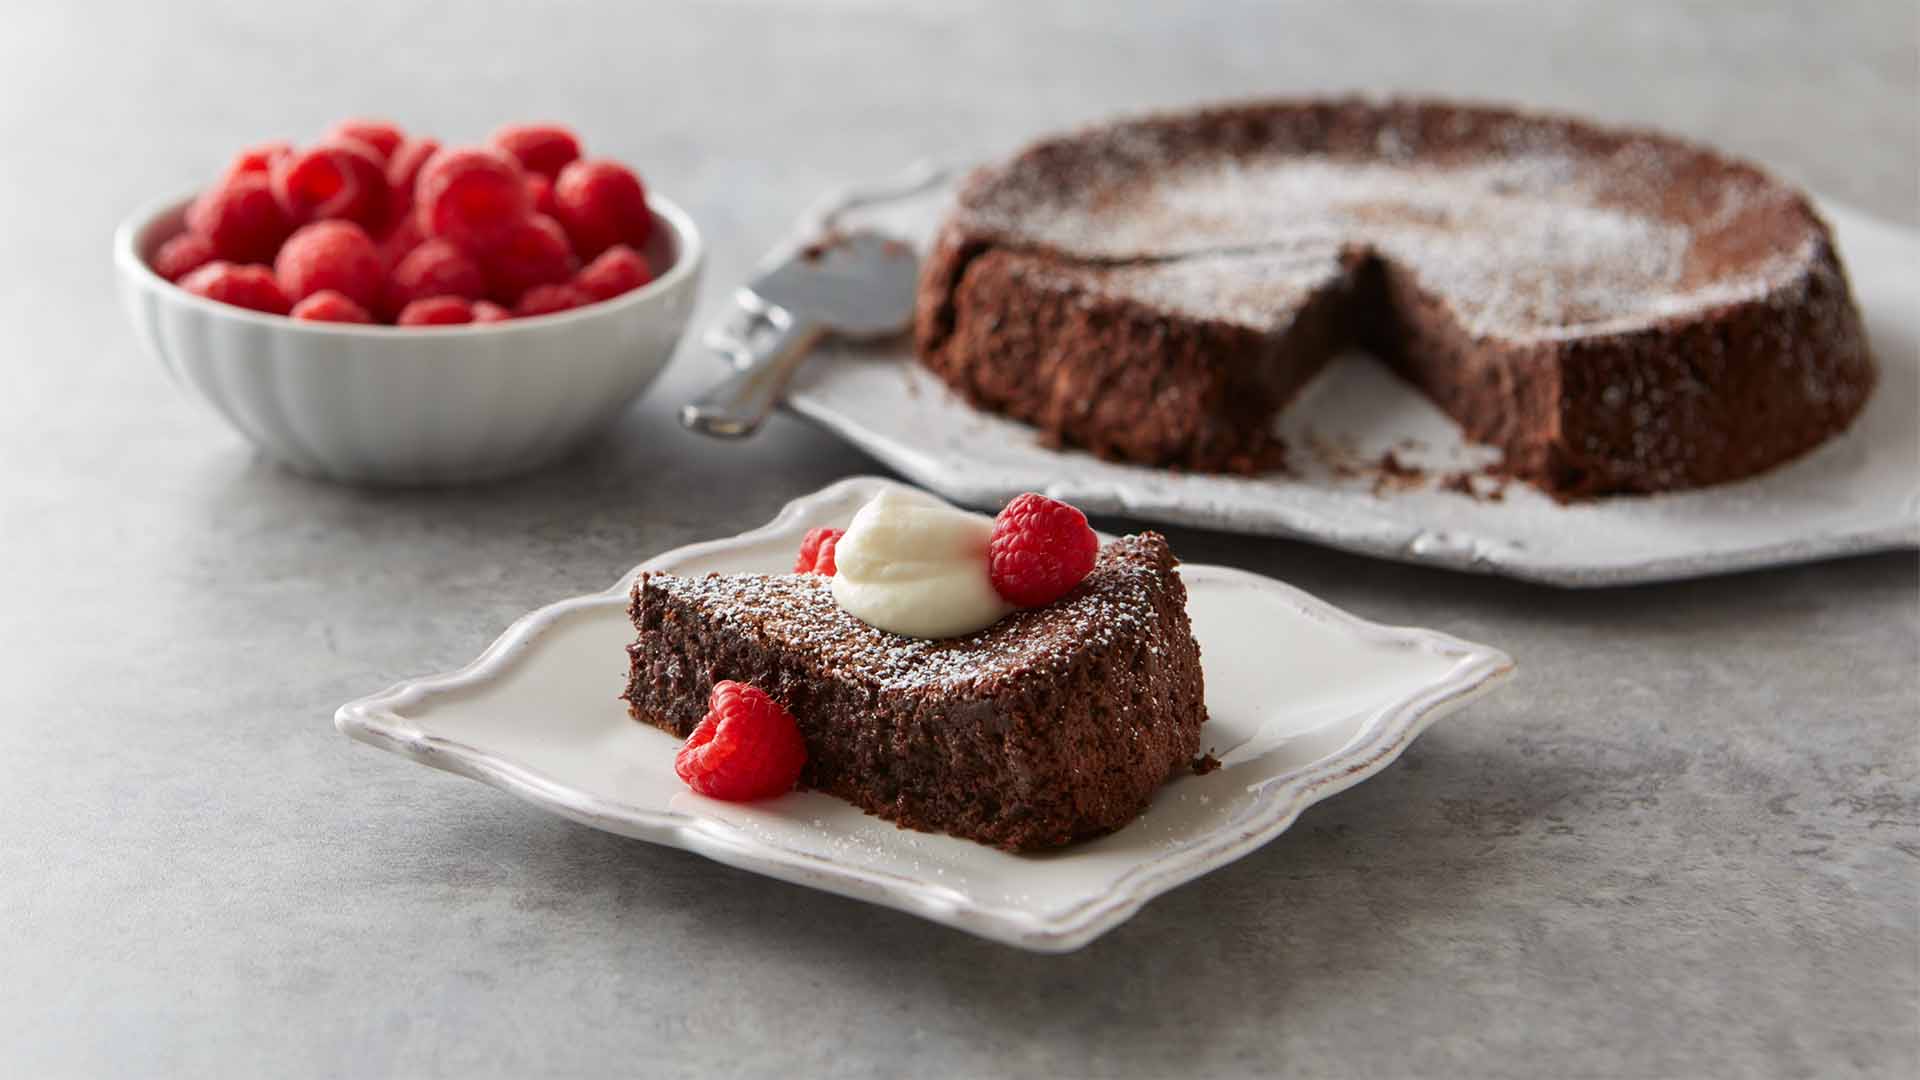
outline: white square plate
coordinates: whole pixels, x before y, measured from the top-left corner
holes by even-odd
[[[1336,360],[1278,420],[1294,471],[1249,477],[1184,473],[1102,461],[1082,452],[1047,449],[1027,426],[969,407],[915,361],[908,341],[868,348],[828,347],[798,377],[786,403],[904,475],[958,503],[995,508],[1023,490],[1041,491],[1096,513],[1254,534],[1294,537],[1373,556],[1571,586],[1644,583],[1920,545],[1920,233],[1829,204],[1824,206],[1865,317],[1882,380],[1867,408],[1847,432],[1802,458],[1748,481],[1669,496],[1609,498],[1563,506],[1521,483],[1508,487],[1498,503],[1429,487],[1374,492],[1374,475],[1343,475],[1342,463],[1376,461],[1391,448],[1402,461],[1439,473],[1482,465],[1496,452],[1467,443],[1455,423],[1373,359],[1355,353]],[[940,185],[907,197],[840,193],[824,204],[842,224],[879,226],[924,247],[945,211],[949,192]],[[808,216],[796,235],[813,235],[827,209]],[[1335,456],[1305,452],[1315,446],[1339,448]]]
[[[1194,631],[1201,645],[1210,717],[1201,739],[1224,763],[1210,775],[1182,777],[1165,786],[1142,817],[1116,833],[1051,855],[1019,856],[952,837],[905,831],[820,792],[801,792],[746,806],[709,800],[689,791],[671,769],[678,739],[630,719],[624,706],[625,649],[635,635],[626,613],[631,582],[641,570],[785,573],[807,528],[845,525],[858,508],[893,481],[855,477],[796,501],[765,527],[733,538],[686,547],[651,560],[607,592],[560,601],[519,619],[473,663],[458,671],[406,682],[338,709],[336,726],[355,739],[488,783],[586,825],[703,854],[726,864],[899,909],[1020,948],[1071,951],[1125,920],[1150,898],[1252,851],[1286,830],[1304,808],[1369,777],[1390,763],[1427,725],[1506,679],[1514,663],[1497,650],[1426,630],[1384,627],[1357,619],[1280,582],[1220,566],[1182,566]]]

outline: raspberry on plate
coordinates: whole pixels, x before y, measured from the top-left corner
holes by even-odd
[[[274,273],[286,295],[297,301],[325,289],[338,291],[369,311],[378,305],[383,289],[384,271],[377,251],[367,234],[358,224],[342,220],[327,220],[302,227],[287,240],[274,260]]]
[[[503,322],[509,320],[512,316],[509,310],[490,301],[480,300],[472,303],[473,323],[488,323]]]
[[[838,540],[844,535],[845,530],[827,527],[816,527],[808,532],[803,538],[793,572],[797,574],[814,573],[833,576],[837,569],[834,558]]]
[[[793,789],[807,760],[806,746],[795,718],[782,706],[757,687],[732,681],[716,682],[709,697],[709,711],[675,756],[675,771],[697,794],[728,801],[749,801],[776,796]]]
[[[525,174],[515,158],[501,151],[484,148],[442,149],[422,166],[415,184],[414,199],[420,226],[427,235],[449,240],[472,251],[486,251],[501,242],[505,233],[528,214]]]
[[[616,244],[602,253],[580,271],[575,280],[576,286],[594,301],[605,300],[646,285],[652,280],[651,269],[643,256],[626,244]]]
[[[185,232],[171,238],[160,246],[151,260],[152,269],[166,280],[177,282],[187,274],[212,261],[216,258],[211,244],[205,236],[191,232]]]
[[[479,265],[470,255],[445,240],[425,240],[403,257],[393,270],[387,285],[387,307],[396,312],[415,301],[435,297],[457,297],[469,300],[481,298],[486,293],[486,280]]]
[[[373,321],[367,310],[340,292],[327,289],[312,294],[293,306],[290,313],[293,319],[340,323],[369,323]]]
[[[180,280],[180,287],[193,294],[215,301],[275,315],[287,315],[291,306],[289,300],[267,267],[256,265],[238,265],[224,261],[215,261],[198,268]]]
[[[514,156],[526,170],[552,180],[566,166],[581,157],[581,148],[577,137],[566,127],[547,124],[506,125],[494,133],[489,140],[492,145]]]
[[[389,161],[405,140],[405,135],[397,125],[384,120],[355,118],[340,121],[327,131],[327,138],[340,137],[357,140],[372,149],[383,163]]]
[[[396,320],[397,326],[459,325],[475,321],[473,308],[466,299],[458,296],[436,296],[409,302],[400,312]]]
[[[605,160],[581,160],[569,164],[557,175],[553,195],[559,218],[580,257],[591,259],[616,243],[625,243],[637,249],[643,247],[653,224],[641,182],[633,172],[617,162]]]
[[[1080,509],[1036,493],[1024,493],[1013,500],[997,515],[988,546],[989,577],[994,588],[1005,601],[1020,607],[1040,607],[1068,594],[1093,569],[1100,543]]]
[[[269,261],[291,231],[292,226],[273,194],[266,176],[249,172],[232,177],[200,194],[188,207],[185,218],[188,229],[207,238],[216,258],[239,263],[263,263]]]
[[[294,149],[291,143],[283,140],[274,140],[245,148],[234,157],[222,179],[228,179],[245,174],[258,174],[264,177],[269,176],[274,162],[292,154]]]
[[[492,298],[506,304],[517,304],[525,292],[536,286],[570,282],[577,265],[563,229],[549,217],[533,213],[509,223],[500,232],[494,244],[482,253],[481,260]]]
[[[527,318],[559,313],[586,305],[589,301],[576,287],[569,283],[536,285],[526,290],[511,312],[515,318]]]
[[[383,162],[363,141],[334,137],[275,161],[271,174],[274,194],[290,219],[295,223],[344,218],[371,229],[383,225],[389,191]]]

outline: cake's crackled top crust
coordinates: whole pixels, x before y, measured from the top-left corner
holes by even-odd
[[[1103,547],[1094,570],[1068,597],[1042,608],[1017,611],[984,630],[964,637],[932,640],[904,637],[871,627],[841,609],[833,599],[829,578],[814,574],[708,576],[699,578],[651,575],[651,586],[703,610],[718,629],[780,643],[810,656],[824,672],[880,690],[994,695],[1013,682],[1063,668],[1076,652],[1122,640],[1146,639],[1155,651],[1162,634],[1153,595],[1174,562],[1164,540],[1154,533],[1121,538]]]
[[[1370,251],[1406,267],[1474,333],[1518,340],[1573,337],[1640,327],[1666,317],[1760,296],[1792,280],[1814,259],[1822,230],[1798,194],[1762,174],[1675,139],[1603,132],[1550,118],[1464,109],[1332,109],[1222,114],[1218,123],[1154,119],[1120,124],[1038,144],[1002,168],[979,175],[963,194],[955,222],[1003,245],[1037,248],[1087,262],[1137,262],[1127,284],[1191,315],[1262,326],[1281,305],[1247,301],[1248,290],[1263,286],[1279,296],[1316,289],[1337,272],[1343,254]],[[1222,275],[1221,257],[1237,256],[1235,272]]]

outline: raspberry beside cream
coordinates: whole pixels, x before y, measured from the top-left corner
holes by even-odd
[[[857,513],[834,549],[836,569],[832,584],[835,600],[844,611],[879,629],[909,637],[938,638],[961,636],[984,629],[1016,609],[998,595],[989,577],[987,549],[995,524],[992,518],[955,509],[932,497],[890,490],[875,497]]]

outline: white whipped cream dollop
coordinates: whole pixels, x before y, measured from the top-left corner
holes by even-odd
[[[1016,609],[1000,598],[989,578],[987,550],[994,523],[992,518],[958,510],[932,497],[890,490],[875,497],[856,514],[834,549],[836,572],[831,585],[837,605],[865,623],[885,631],[918,638],[957,637],[984,629]]]

